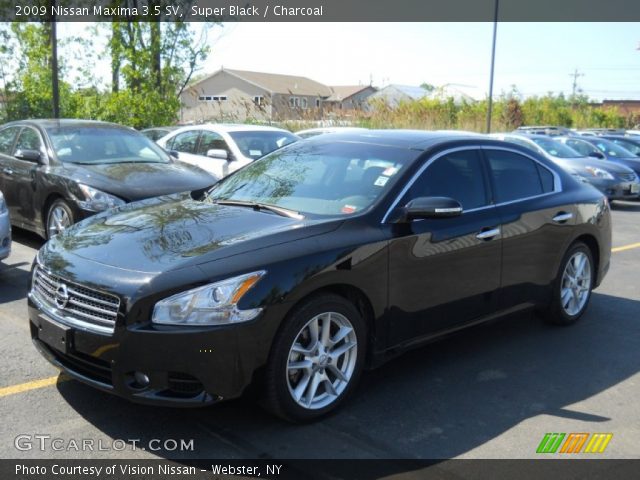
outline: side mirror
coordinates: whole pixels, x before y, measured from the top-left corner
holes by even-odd
[[[589,157],[600,159],[604,159],[605,158],[604,154],[600,152],[593,151],[588,154]]]
[[[175,159],[179,159],[179,152],[175,150],[168,150],[167,152],[169,156]]]
[[[229,158],[228,153],[226,150],[222,149],[211,149],[207,151],[206,156],[211,158],[218,159],[228,160]]]
[[[41,158],[41,153],[37,150],[22,149],[18,149],[14,155],[15,158],[27,161],[34,162],[38,162]]]
[[[444,218],[455,217],[461,215],[463,211],[462,205],[457,200],[447,197],[420,197],[410,201],[404,208],[404,218],[408,220],[428,218]]]

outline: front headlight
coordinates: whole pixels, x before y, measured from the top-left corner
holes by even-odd
[[[614,178],[610,173],[605,170],[595,167],[587,166],[586,165],[585,170],[595,177],[609,180],[613,180]]]
[[[3,195],[1,191],[0,193],[0,214],[5,213],[7,209],[6,207],[6,203]]]
[[[262,270],[228,279],[174,295],[159,302],[155,305],[152,317],[152,323],[176,325],[221,325],[248,321],[253,319],[261,312],[261,308],[242,310],[238,309],[237,305],[240,300],[266,272]]]
[[[78,203],[81,208],[89,211],[98,212],[106,210],[110,208],[120,206],[125,204],[124,200],[89,186],[83,184],[79,184],[79,188],[85,196],[85,200],[79,200]]]

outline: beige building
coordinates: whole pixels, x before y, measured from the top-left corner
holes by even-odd
[[[221,122],[243,122],[247,120],[257,120],[261,121],[293,119],[315,119],[321,117],[323,100],[331,96],[332,92],[330,87],[305,77],[227,69],[223,68],[189,86],[181,95],[181,123],[200,123],[208,121]]]

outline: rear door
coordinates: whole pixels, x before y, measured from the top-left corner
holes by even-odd
[[[459,217],[420,220],[392,225],[389,255],[390,342],[394,345],[458,327],[488,313],[493,310],[500,285],[501,258],[500,219],[495,207],[491,205],[486,173],[480,149],[475,147],[455,150],[428,161],[424,170],[401,198],[397,205],[406,205],[409,201],[418,197],[443,196],[454,198],[462,204],[464,211]]]
[[[223,178],[229,174],[230,166],[230,162],[233,157],[230,149],[227,143],[221,135],[215,132],[205,130],[201,133],[196,153],[199,158],[199,166],[212,173],[219,178]],[[207,157],[207,152],[213,149],[227,151],[228,160],[222,159]]]
[[[533,157],[514,150],[492,147],[483,147],[486,158],[494,193],[494,201],[501,219],[502,247],[502,264],[500,308],[506,308],[529,303],[544,301],[549,292],[548,288],[557,274],[557,269],[571,235],[576,213],[574,204],[566,203],[562,194],[559,176]]]

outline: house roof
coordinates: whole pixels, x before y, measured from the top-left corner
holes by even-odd
[[[372,86],[368,85],[347,85],[345,86],[333,86],[329,87],[332,92],[330,96],[325,100],[330,102],[333,101],[337,102],[342,101]]]
[[[377,98],[383,98],[387,100],[393,100],[397,101],[408,97],[414,100],[420,99],[428,95],[429,92],[424,88],[417,86],[400,85],[396,84],[390,84],[377,91],[372,97]]]
[[[213,77],[223,71],[246,81],[264,89],[272,93],[298,95],[303,95],[327,97],[331,95],[331,89],[327,86],[305,77],[298,76],[268,73],[228,69],[224,68],[194,83],[191,87],[201,83]]]

